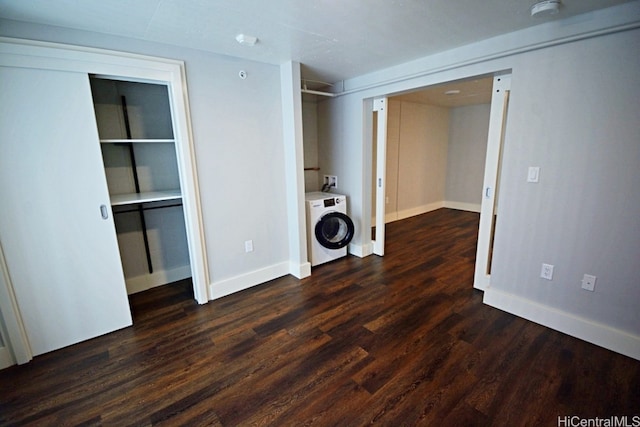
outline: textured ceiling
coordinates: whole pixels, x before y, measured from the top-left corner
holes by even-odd
[[[0,18],[79,29],[186,47],[274,64],[293,60],[302,63],[304,77],[334,82],[364,74],[434,53],[523,28],[623,3],[630,0],[564,0],[559,14],[541,18],[530,17],[530,8],[534,0],[17,0],[0,0]],[[239,32],[258,37],[258,43],[253,47],[238,44],[235,37]]]
[[[394,96],[393,99],[399,100],[452,108],[470,105],[487,104],[491,103],[493,78],[494,77],[490,76],[451,82],[445,84],[432,86],[425,89],[405,94]]]

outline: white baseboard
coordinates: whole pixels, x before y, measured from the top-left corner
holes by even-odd
[[[290,266],[289,273],[298,279],[302,279],[311,276],[311,266],[310,262],[306,262],[301,264],[292,262],[290,262]]]
[[[210,300],[214,300],[272,280],[289,274],[291,266],[289,262],[285,262],[277,264],[230,278],[214,282],[209,285],[209,296]]]
[[[419,215],[439,209],[445,206],[443,201],[439,201],[432,203],[428,204],[419,206],[412,208],[403,210],[397,212],[397,220],[400,220],[408,218]]]
[[[398,220],[398,216],[397,212],[393,212],[385,214],[385,223],[390,223]]]
[[[143,275],[125,279],[127,291],[129,295],[147,290],[152,288],[188,278],[191,277],[191,272],[189,265],[167,270],[154,271],[152,274]]]
[[[349,254],[356,256],[360,258],[363,258],[372,254],[373,254],[373,245],[370,241],[369,243],[362,245],[357,245],[352,243],[348,245],[348,250]]]
[[[452,201],[439,201],[433,203],[395,212],[389,212],[385,214],[385,223],[390,223],[395,221],[404,219],[430,212],[444,207],[446,208],[480,213],[482,205],[478,204]],[[375,222],[371,223],[375,225]]]
[[[510,294],[499,291],[489,287],[484,293],[483,303],[550,328],[638,360],[640,360],[640,337],[581,317]]]
[[[447,208],[466,211],[480,213],[481,209],[481,204],[477,204],[461,202],[449,201],[444,201],[444,207]]]

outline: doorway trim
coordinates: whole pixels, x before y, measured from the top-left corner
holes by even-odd
[[[376,187],[375,210],[376,214],[375,219],[375,236],[372,241],[373,253],[380,256],[384,256],[385,236],[385,224],[386,208],[385,204],[386,198],[386,162],[387,140],[388,100],[386,96],[381,98],[375,98],[373,102],[373,112],[377,114],[376,139],[375,189]]]
[[[493,249],[493,239],[499,195],[499,183],[504,135],[506,124],[511,83],[511,74],[495,75],[493,83],[491,106],[484,173],[483,188],[474,277],[474,288],[484,290],[490,286],[490,267]]]
[[[376,227],[375,238],[371,240],[375,253],[384,256],[385,233],[384,218],[380,213],[384,213],[384,204],[385,196],[384,192],[386,168],[386,142],[387,108],[384,109],[384,133],[381,135],[380,116],[375,103],[384,98],[385,106],[388,107],[388,97],[393,94],[389,93],[385,96],[373,98],[374,105],[371,114],[378,112],[378,126],[373,132],[377,132],[376,161],[371,173],[375,173],[376,181],[371,180],[376,190]],[[486,205],[484,196],[488,181],[491,183],[489,192],[491,196],[487,205],[493,209],[493,203],[497,195],[496,187],[500,150],[503,134],[504,123],[506,111],[504,99],[501,92],[499,98],[492,95],[490,119],[490,127],[487,137],[487,156],[485,160],[485,174],[483,190],[483,199],[482,206]],[[483,265],[485,269],[488,261],[489,246],[494,224],[493,218],[483,219],[483,211],[481,206],[479,234],[482,228],[483,238],[482,244],[485,249]],[[494,76],[494,86],[499,79],[498,85],[502,91],[510,89],[511,74],[509,70],[504,70],[480,75],[485,76]],[[476,77],[473,75],[469,76],[440,82],[435,82],[427,86],[418,86],[402,91],[406,92],[432,86],[440,85],[459,80],[467,80]],[[487,181],[487,170],[489,166],[494,170],[493,180]],[[485,289],[486,285],[477,284],[474,278],[474,288]],[[499,123],[498,128],[492,129],[492,123],[495,119]],[[489,150],[489,145],[496,145],[499,150]],[[480,263],[476,259],[476,272]],[[378,225],[382,216],[382,226]],[[480,237],[477,249],[480,250]],[[496,86],[491,90],[495,94]],[[488,275],[484,280],[488,283]],[[491,155],[491,165],[488,164]],[[382,176],[382,182],[378,181]],[[379,194],[382,187],[382,195]]]

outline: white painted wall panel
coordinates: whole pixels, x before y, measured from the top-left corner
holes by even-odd
[[[317,104],[317,99],[306,99],[303,95],[302,109],[303,131],[304,155],[304,168],[311,168],[319,167],[318,150]],[[308,170],[304,172],[305,184],[305,192],[320,191],[322,184],[322,170],[318,171],[312,170]]]
[[[449,128],[449,112],[447,108],[409,102],[402,102],[400,119],[399,142],[398,179],[398,196],[397,209],[401,217],[414,212],[419,212],[425,207],[444,200],[447,159],[447,151]]]
[[[640,336],[640,312],[636,309],[640,296],[640,214],[640,99],[640,61],[636,53],[640,33],[636,30],[534,52],[516,58],[512,83],[512,93],[504,152],[502,188],[498,214],[500,219],[496,233],[493,288],[635,334]],[[580,282],[584,273],[598,276],[595,293],[582,290]],[[539,280],[540,265],[544,262],[555,265],[553,282]],[[528,166],[540,166],[540,181],[537,185],[525,182]]]
[[[490,104],[475,105],[455,108],[450,109],[449,141],[447,163],[445,199],[449,202],[480,206],[482,199],[483,178],[487,144],[487,139],[489,120]]]

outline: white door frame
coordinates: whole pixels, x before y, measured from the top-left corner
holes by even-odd
[[[144,81],[164,83],[168,85],[174,116],[174,126],[177,156],[193,285],[195,299],[201,304],[208,302],[209,298],[208,291],[209,277],[194,150],[184,62],[106,50],[0,37],[0,66],[67,71],[82,73],[116,76]],[[0,263],[0,274],[3,278],[0,282],[0,313],[5,321],[12,351],[17,363],[24,363],[31,359],[31,352],[26,341],[19,338],[24,335],[24,329],[17,305],[12,307],[11,300],[4,298],[13,294],[12,286],[6,266]]]
[[[511,80],[511,74],[495,76],[493,84],[489,127],[487,139],[487,150],[486,155],[479,229],[474,279],[474,288],[484,290],[488,288],[490,283],[490,259],[492,250],[495,215],[499,189],[499,177],[502,147],[506,122]]]
[[[511,74],[501,74],[494,77],[486,156],[478,241],[474,281],[474,288],[483,290],[488,287],[490,279],[488,268],[490,256],[494,223],[494,214],[498,191],[497,187],[503,137],[510,90]],[[375,237],[372,241],[373,253],[383,256],[385,241],[385,206],[387,122],[388,97],[374,98],[373,111],[378,113],[377,122],[377,143],[375,173],[376,200],[375,213]]]
[[[388,99],[385,97],[373,99],[373,111],[377,113],[376,142],[377,146],[376,155],[376,163],[375,167],[376,173],[375,187],[376,191],[375,222],[375,236],[372,241],[373,249],[373,253],[380,256],[384,256],[385,236],[385,219],[386,213],[385,209],[386,193],[386,151],[387,141]]]

